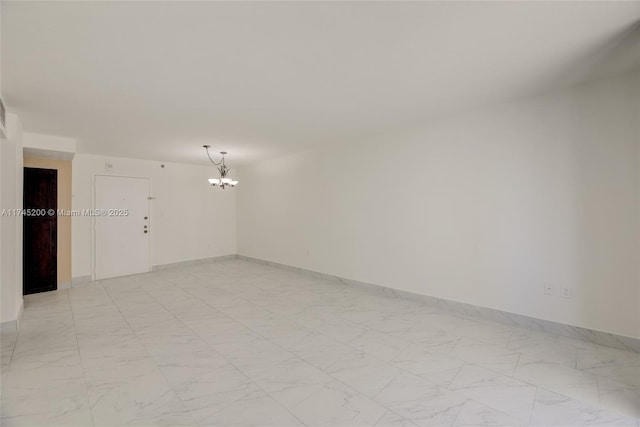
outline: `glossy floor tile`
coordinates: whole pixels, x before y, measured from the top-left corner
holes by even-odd
[[[640,355],[458,315],[405,299],[398,299],[303,274],[240,260],[230,260],[101,281],[66,290],[27,296],[20,333],[3,333],[0,348],[2,375],[1,426],[376,426],[572,426],[591,425],[640,427]]]

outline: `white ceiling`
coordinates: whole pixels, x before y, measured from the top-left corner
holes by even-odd
[[[421,2],[2,2],[2,94],[8,106],[19,113],[27,131],[78,138],[78,151],[167,161],[206,162],[201,144],[209,143],[217,150],[227,149],[232,164],[254,161],[318,145],[348,141],[393,128],[420,123],[431,116],[515,98],[589,78],[593,71],[634,29],[640,18],[640,2]],[[612,73],[637,64],[623,59]]]

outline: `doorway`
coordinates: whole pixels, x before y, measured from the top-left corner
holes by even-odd
[[[149,179],[129,177],[99,175],[95,176],[95,223],[94,232],[95,256],[94,263],[96,280],[142,273],[150,271],[150,258],[149,237],[150,233],[149,208]]]
[[[24,167],[24,186],[23,205],[24,209],[23,224],[23,295],[55,290],[57,290],[57,171],[52,169],[29,168]]]

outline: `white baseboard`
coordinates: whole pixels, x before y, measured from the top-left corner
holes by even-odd
[[[0,333],[16,333],[19,329],[23,314],[24,310],[24,298],[20,304],[17,315],[16,319],[2,322],[0,324]]]
[[[158,265],[152,266],[152,271],[160,271],[168,269],[184,267],[202,264],[209,263],[224,261],[238,258],[238,255],[234,254],[226,255],[214,257],[192,260],[185,261]]]
[[[604,346],[640,353],[640,339],[565,324],[489,308],[439,298],[427,295],[414,293],[395,289],[380,285],[366,283],[288,265],[242,255],[238,255],[239,259],[285,269],[337,282],[347,286],[351,286],[392,297],[410,299],[414,301],[420,301],[428,305],[437,306],[451,312],[474,318],[479,318],[494,321],[499,323],[552,334]]]
[[[71,282],[69,286],[74,287],[88,283],[92,281],[92,279],[91,275],[82,275],[84,276],[79,276],[73,277]]]

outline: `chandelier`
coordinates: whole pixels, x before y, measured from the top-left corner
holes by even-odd
[[[207,181],[214,187],[218,186],[224,190],[226,186],[235,187],[239,182],[230,178],[227,175],[230,169],[225,165],[224,156],[228,153],[224,151],[220,152],[222,158],[219,162],[214,161],[209,152],[210,145],[203,145],[206,151],[208,157],[212,164],[217,168],[219,172],[220,178],[211,178]]]

